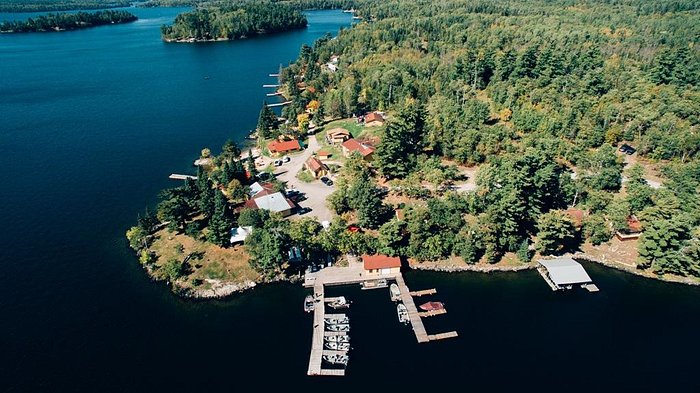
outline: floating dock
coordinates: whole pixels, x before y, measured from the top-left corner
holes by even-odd
[[[553,259],[539,260],[539,265],[537,269],[540,274],[548,285],[554,291],[565,289],[572,289],[574,285],[579,285],[590,292],[597,292],[600,290],[593,284],[592,280],[580,263],[569,257],[561,257]]]
[[[197,180],[197,176],[188,175],[178,174],[171,174],[169,177],[169,179],[176,180],[189,180],[187,179],[193,180]]]
[[[434,310],[422,312],[418,312],[419,316],[422,317],[428,317],[446,314],[447,313],[446,309],[443,308],[443,309]]]
[[[269,104],[266,106],[271,107],[278,107],[288,105],[292,103],[292,101],[285,101],[285,102]]]
[[[432,295],[437,293],[437,290],[434,288],[430,289],[422,290],[418,291],[414,291],[410,292],[410,295],[414,297],[418,297],[426,295]]]
[[[433,335],[428,336],[431,341],[435,341],[445,339],[458,337],[458,333],[455,331],[451,331],[449,332],[441,333]]]
[[[428,342],[430,340],[424,326],[415,304],[408,288],[401,274],[397,274],[396,277],[396,282],[399,287],[401,294],[401,299],[408,311],[410,321],[417,340],[420,343]]]
[[[281,86],[282,85],[276,84],[265,84],[264,83],[263,88],[277,88]]]
[[[276,96],[281,96],[282,94],[282,92],[276,92],[272,93],[268,93],[265,95],[269,97]]]

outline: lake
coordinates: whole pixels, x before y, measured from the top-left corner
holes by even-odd
[[[0,35],[0,175],[4,180],[0,193],[4,221],[0,234],[0,391],[113,392],[232,391],[298,389],[344,391],[397,389],[407,391],[443,388],[453,390],[698,391],[700,384],[695,375],[700,347],[700,289],[648,280],[590,264],[585,265],[602,292],[552,293],[536,272],[497,274],[407,272],[406,279],[411,289],[436,288],[449,313],[425,321],[429,333],[457,329],[458,339],[418,345],[409,327],[400,326],[387,290],[361,291],[356,287],[331,288],[327,293],[347,295],[351,299],[352,351],[347,377],[340,379],[306,377],[313,319],[301,310],[306,291],[298,285],[284,284],[265,286],[224,301],[191,302],[177,298],[163,285],[150,282],[127,246],[124,233],[145,206],[156,204],[158,190],[178,184],[166,178],[170,173],[193,171],[192,162],[204,146],[217,151],[228,137],[239,141],[254,127],[266,91],[260,86],[274,81],[268,75],[295,58],[301,45],[350,25],[350,16],[339,11],[310,11],[308,29],[235,42],[195,44],[167,44],[160,41],[159,25],[170,22],[184,8],[131,9],[141,19],[136,23],[60,33]],[[12,18],[14,14],[0,14],[0,20]]]

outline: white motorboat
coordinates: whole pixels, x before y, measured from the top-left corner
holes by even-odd
[[[395,302],[401,300],[401,295],[400,290],[397,284],[393,282],[390,286],[390,294],[391,300]]]
[[[333,324],[326,326],[327,330],[331,331],[346,332],[350,330],[350,325],[348,324]]]
[[[312,312],[314,309],[314,300],[312,296],[311,295],[307,295],[304,302],[304,311],[308,313],[308,312]]]
[[[397,304],[397,312],[399,321],[405,324],[407,324],[410,320],[406,306],[402,303]]]

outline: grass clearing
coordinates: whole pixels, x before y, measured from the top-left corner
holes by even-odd
[[[170,233],[165,229],[156,233],[156,239],[151,247],[158,257],[155,263],[154,276],[160,279],[165,279],[165,273],[160,269],[171,257],[182,261],[193,252],[203,253],[201,258],[193,258],[189,260],[190,271],[176,283],[178,287],[185,288],[194,287],[193,281],[198,280],[204,288],[207,284],[205,280],[219,280],[224,282],[241,283],[248,281],[255,281],[259,275],[250,267],[248,255],[242,245],[226,248],[222,248],[207,242],[202,241],[183,234]]]

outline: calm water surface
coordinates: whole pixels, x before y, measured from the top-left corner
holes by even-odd
[[[364,292],[354,287],[331,289],[352,299],[352,356],[346,379],[322,379],[306,377],[312,318],[300,311],[305,291],[298,286],[282,284],[264,287],[226,301],[194,302],[177,299],[163,286],[149,282],[128,249],[123,234],[144,206],[155,203],[158,190],[176,184],[166,179],[170,173],[187,171],[202,146],[217,149],[228,138],[241,139],[255,124],[269,74],[295,57],[301,45],[350,24],[349,15],[336,11],[310,12],[307,30],[231,43],[191,45],[163,44],[159,38],[159,25],[170,22],[181,9],[134,9],[141,19],[137,23],[56,34],[0,35],[0,200],[4,221],[0,233],[0,391],[95,392],[178,391],[319,390],[414,391],[443,387],[463,391],[546,390],[605,391],[699,391],[697,373],[700,319],[700,289],[660,283],[586,264],[602,292],[553,294],[535,273],[486,275],[472,274],[407,273],[407,282],[413,288],[438,287],[438,299],[446,302],[449,314],[425,321],[429,332],[458,329],[460,338],[418,346],[410,329],[399,325],[386,290]],[[0,21],[14,16],[0,14]]]

